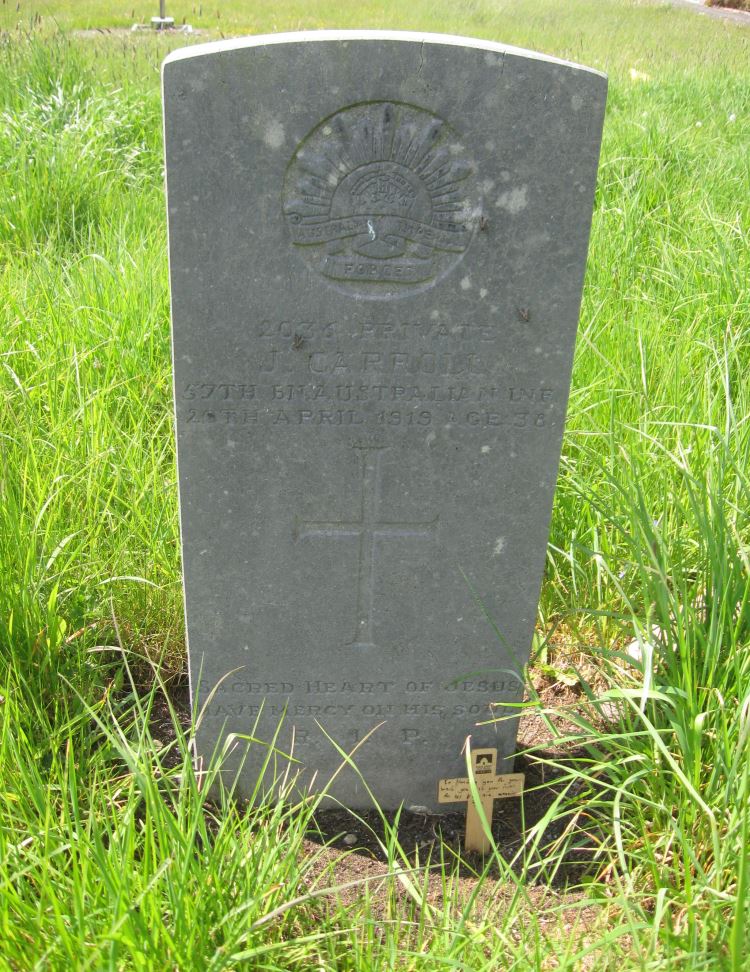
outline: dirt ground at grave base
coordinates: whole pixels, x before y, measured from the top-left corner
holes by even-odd
[[[386,868],[383,863],[368,859],[358,852],[343,854],[328,849],[322,852],[315,842],[307,841],[304,848],[314,860],[305,884],[311,894],[321,894],[318,907],[322,914],[335,913],[342,907],[357,906],[366,892],[369,897],[370,913],[376,922],[399,921],[403,923],[412,903],[416,905],[413,913],[429,925],[432,908],[437,917],[444,913],[445,895],[444,879],[435,871],[429,873],[425,882],[424,872],[404,869],[406,878],[418,889],[419,901],[414,903],[410,892]],[[558,937],[562,935],[579,940],[585,939],[602,917],[601,909],[589,902],[585,892],[550,888],[541,884],[523,889],[524,903],[529,912],[534,914],[542,931]],[[479,884],[477,876],[459,876],[447,883],[449,898],[454,915],[466,908],[471,917],[467,930],[483,921],[499,926],[500,917],[517,892],[512,882],[488,879]],[[595,958],[590,966],[582,966],[582,971],[595,968]]]
[[[499,905],[514,893],[515,885],[501,870],[494,859],[463,850],[465,811],[433,816],[401,811],[397,831],[399,843],[408,861],[401,862],[407,878],[418,888],[426,888],[427,903],[441,909],[446,890],[440,862],[442,852],[447,872],[456,874],[447,892],[463,903],[476,893],[475,914]],[[387,877],[384,828],[380,815],[374,811],[351,812],[339,809],[321,811],[315,814],[314,826],[318,830],[309,832],[304,848],[315,860],[312,870],[314,887],[345,887],[331,894],[337,902],[350,905],[362,897],[364,880],[368,883],[375,914],[387,912],[389,887],[403,900],[408,899],[408,890]],[[492,836],[500,858],[518,873],[514,860],[522,845],[524,832],[538,824],[556,797],[558,790],[553,779],[544,779],[540,768],[518,756],[514,770],[526,773],[526,789],[522,798],[496,801],[492,824]],[[562,867],[554,875],[531,868],[525,891],[530,903],[552,898],[556,907],[567,904],[575,911],[572,920],[581,921],[581,892],[567,892],[568,885],[575,886],[589,869],[597,841],[593,840],[570,852]],[[542,844],[561,838],[566,827],[574,823],[571,815],[547,826]],[[480,875],[486,867],[488,872],[477,894]],[[392,825],[396,815],[388,812],[386,819]]]
[[[406,900],[409,892],[387,873],[383,820],[376,811],[351,812],[342,808],[317,811],[304,845],[311,863],[307,885],[310,891],[332,888],[327,896],[332,903],[353,904],[361,898],[367,884],[375,916],[391,914],[393,895]],[[426,887],[428,905],[440,907],[446,886],[439,865],[441,852],[448,872],[456,871],[449,893],[466,902],[476,891],[485,862],[481,855],[462,850],[466,812],[452,812],[435,816],[401,811],[397,829],[399,843],[410,863],[403,863],[404,872],[414,866],[415,872],[406,876],[419,888]],[[539,824],[559,794],[566,762],[578,755],[575,750],[553,749],[550,731],[539,716],[522,716],[519,728],[519,750],[533,746],[538,757],[553,759],[561,768],[557,770],[521,754],[516,757],[514,771],[526,774],[523,797],[495,801],[491,832],[500,858],[517,872],[520,866],[516,859],[526,833]],[[543,902],[555,908],[557,927],[576,927],[581,934],[593,921],[598,909],[585,906],[581,891],[566,891],[594,872],[598,835],[571,812],[548,823],[540,847],[562,838],[567,827],[577,827],[578,835],[554,875],[532,865],[527,872],[525,895],[537,913]],[[533,685],[543,706],[563,712],[581,705],[580,685],[568,685],[546,672],[533,677]],[[473,914],[480,915],[499,906],[514,893],[514,885],[493,860],[476,897]],[[152,712],[151,729],[153,737],[166,744],[175,737],[167,700],[160,694]],[[171,682],[168,695],[185,730],[190,726],[189,696],[185,679]],[[567,655],[558,649],[554,658],[557,666],[569,659],[590,685],[597,681],[596,670],[583,653],[568,649]],[[567,730],[564,714],[552,718],[557,730]],[[396,814],[388,813],[385,818],[393,825]]]

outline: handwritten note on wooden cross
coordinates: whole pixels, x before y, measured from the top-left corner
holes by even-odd
[[[517,796],[523,792],[524,782],[524,774],[516,774],[496,775],[497,757],[497,749],[479,749],[470,751],[471,768],[482,809],[487,822],[491,824],[495,799]],[[440,780],[438,786],[438,803],[450,803],[467,801],[465,849],[487,853],[491,848],[490,842],[485,833],[480,816],[471,793],[469,777]]]

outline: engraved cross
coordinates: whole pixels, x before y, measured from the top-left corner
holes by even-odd
[[[361,484],[360,510],[358,518],[350,521],[306,521],[296,523],[295,535],[298,539],[313,538],[335,538],[358,537],[357,608],[354,637],[349,644],[355,648],[367,649],[373,647],[374,582],[379,541],[400,538],[430,539],[436,535],[437,516],[430,520],[418,522],[393,520],[381,516],[381,474],[380,461],[383,447],[355,446],[359,453]]]

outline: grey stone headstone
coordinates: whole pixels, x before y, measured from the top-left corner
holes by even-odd
[[[178,50],[163,65],[179,486],[191,684],[203,713],[198,745],[205,756],[232,732],[268,741],[284,716],[277,749],[295,752],[301,783],[322,787],[342,762],[333,741],[348,752],[378,725],[354,758],[382,806],[419,805],[437,810],[437,780],[463,775],[462,744],[469,733],[475,746],[498,746],[501,761],[513,754],[517,729],[513,714],[533,633],[562,438],[598,160],[607,79],[590,69],[485,41],[413,33],[328,31],[251,38]],[[349,767],[338,776],[330,792],[349,807],[367,806],[371,798]],[[266,750],[254,743],[242,770],[240,792],[251,793]],[[238,767],[243,746],[238,745],[226,766]]]

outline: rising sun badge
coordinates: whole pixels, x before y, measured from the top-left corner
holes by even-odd
[[[474,167],[456,133],[433,113],[411,105],[389,102],[371,102],[348,107],[321,121],[299,145],[287,169],[284,185],[284,215],[293,242],[313,269],[348,292],[368,297],[391,296],[423,287],[443,276],[460,260],[474,235],[479,213]]]

